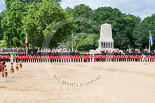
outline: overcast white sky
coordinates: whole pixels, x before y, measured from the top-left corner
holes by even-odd
[[[125,13],[129,14],[128,13],[138,16],[140,16],[142,19],[148,16],[152,16],[150,15],[155,14],[155,0],[62,0],[61,7],[64,8],[69,7],[73,8],[76,5],[80,4],[84,4],[89,6],[93,9],[95,9],[99,7],[109,6],[113,8],[118,8],[121,12]],[[4,0],[0,0],[0,11],[4,10],[5,8],[5,4]]]
[[[0,0],[0,12],[4,10],[5,8],[5,4],[4,0]]]

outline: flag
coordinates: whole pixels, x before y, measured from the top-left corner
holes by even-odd
[[[153,38],[152,33],[150,36],[151,47],[152,46],[154,41]]]
[[[27,46],[28,42],[28,34],[26,34],[25,46]]]

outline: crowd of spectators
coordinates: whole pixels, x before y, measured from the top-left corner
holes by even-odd
[[[31,55],[36,55],[49,56],[54,56],[59,55],[63,56],[72,55],[80,55],[80,53],[76,51],[72,51],[60,50],[52,50],[48,49],[44,50],[37,50],[35,49],[30,51]]]
[[[155,51],[153,50],[149,51],[148,49],[141,50],[139,49],[131,50],[129,49],[125,51],[124,52],[119,50],[109,51],[111,50],[107,51],[109,50],[103,51],[100,53],[103,55],[143,55],[141,54],[148,55],[155,55]]]
[[[80,53],[76,51],[66,50],[61,50],[51,49],[53,50],[49,49],[43,49],[36,48],[32,49],[29,49],[28,54],[33,55],[51,56],[55,56],[60,55],[60,56],[75,55],[80,55]],[[99,54],[104,55],[143,55],[141,54],[148,55],[155,55],[155,51],[153,50],[150,51],[147,49],[142,50],[138,49],[133,50],[129,49],[125,50],[127,51],[122,51],[118,49],[114,50],[109,50],[101,51],[101,53]],[[0,52],[10,53],[19,52],[23,55],[27,54],[26,53],[25,47],[24,49],[22,48],[6,48],[4,49],[0,49]]]
[[[2,52],[12,52],[10,53],[15,52],[24,52],[26,50],[22,48],[4,48],[0,50]]]

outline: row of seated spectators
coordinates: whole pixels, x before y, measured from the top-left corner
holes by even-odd
[[[47,49],[43,50],[42,48],[41,50],[36,48],[36,49],[29,50],[29,54],[32,55],[49,56],[64,55],[78,55],[81,53],[74,51],[75,52],[69,51],[62,51],[64,50],[60,51]],[[109,50],[101,51],[101,53],[99,54],[104,55],[143,55],[141,54],[148,55],[155,55],[155,52],[152,50],[150,53],[149,50],[144,49],[146,50],[141,50],[141,51],[136,49],[134,50],[129,49],[125,51],[124,52],[120,50],[111,51]],[[22,54],[25,55],[24,51]]]
[[[141,54],[148,55],[155,55],[155,52],[153,50],[149,52],[150,51],[143,51],[145,50],[139,51],[131,51],[127,50],[123,52],[115,51],[110,52],[108,51],[103,51],[102,50],[101,55],[143,55]]]
[[[4,48],[6,49],[1,49],[1,52],[24,52],[25,50],[26,49],[18,48]]]
[[[32,52],[29,54],[32,56],[36,55],[37,56],[51,56],[64,55],[64,56],[67,55],[80,55],[80,53],[79,52],[65,51],[61,52],[53,51],[37,51],[36,53]],[[25,52],[20,53],[23,55],[26,55]]]

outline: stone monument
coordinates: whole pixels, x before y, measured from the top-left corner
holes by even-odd
[[[101,51],[108,50],[113,50],[114,46],[114,41],[112,37],[112,29],[110,24],[103,24],[101,25],[100,34],[100,38],[98,42],[99,47],[96,49],[96,52],[100,53]],[[92,50],[90,50],[90,53],[92,54],[96,53]]]

